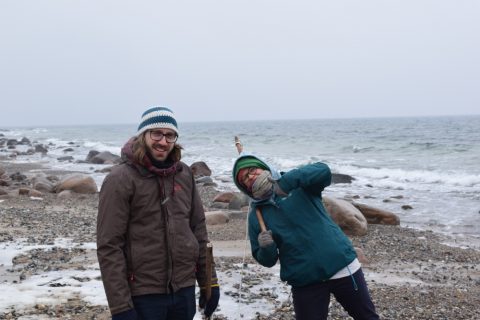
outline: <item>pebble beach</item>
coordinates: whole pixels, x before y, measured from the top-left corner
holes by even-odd
[[[94,244],[95,236],[98,194],[73,194],[67,198],[60,198],[56,193],[46,193],[38,198],[10,193],[0,196],[0,251],[7,252],[14,245],[23,249],[12,252],[11,261],[1,260],[0,270],[1,290],[6,293],[13,292],[9,299],[0,300],[0,319],[109,319],[110,315],[103,292],[98,289],[93,297],[79,289],[63,294],[57,290],[72,287],[82,288],[90,283],[101,284]],[[367,260],[363,267],[372,298],[382,319],[480,319],[480,252],[478,246],[456,243],[454,238],[429,231],[422,231],[396,226],[369,225],[367,235],[360,237],[350,237],[355,246],[361,248]],[[244,215],[234,214],[226,224],[208,226],[209,238],[213,242],[215,259],[222,291],[220,306],[212,319],[295,319],[287,285],[278,279],[278,265],[271,269],[260,267],[251,257],[245,238],[246,219]],[[40,290],[52,295],[53,300],[26,301],[22,294],[29,290]],[[0,162],[7,174],[37,168],[34,164],[25,165]],[[330,319],[351,319],[333,299],[330,309]],[[26,290],[21,286],[31,280],[56,271],[60,275],[55,278],[49,278]],[[201,192],[205,204],[210,203],[214,192]],[[69,244],[62,245],[60,239]]]

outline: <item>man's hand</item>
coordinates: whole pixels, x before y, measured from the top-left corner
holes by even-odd
[[[272,231],[270,230],[266,230],[268,231],[263,231],[259,233],[258,238],[258,242],[261,248],[265,248],[270,246],[275,243],[274,242],[272,235]]]
[[[200,290],[199,304],[199,308],[204,309],[204,315],[208,318],[212,315],[216,308],[217,308],[220,296],[220,290],[218,285],[216,286],[211,288],[211,296],[209,300],[205,302],[206,298],[206,293],[204,289]]]

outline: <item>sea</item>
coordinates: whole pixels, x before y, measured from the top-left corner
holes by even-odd
[[[480,239],[480,115],[466,116],[381,118],[279,120],[263,121],[179,122],[179,142],[183,147],[183,161],[189,164],[199,161],[205,162],[212,171],[212,177],[221,191],[235,191],[231,176],[232,166],[238,155],[234,143],[234,137],[238,135],[246,150],[262,157],[282,172],[307,164],[320,161],[328,164],[333,172],[350,175],[355,179],[351,184],[333,184],[325,189],[324,194],[340,198],[355,198],[355,201],[395,213],[400,217],[402,226],[448,234],[462,245],[471,241],[478,243]],[[49,152],[45,155],[38,154],[7,160],[14,162],[40,162],[46,167],[53,169],[84,172],[92,175],[100,188],[106,174],[97,172],[107,165],[82,164],[90,150],[105,151],[120,154],[121,147],[136,131],[136,123],[112,125],[6,127],[0,127],[0,133],[6,138],[20,139],[25,137],[36,143],[47,145]],[[74,160],[68,161],[57,160],[66,155],[71,155]],[[7,155],[10,150],[2,149],[0,155]],[[75,150],[66,152],[67,147]]]

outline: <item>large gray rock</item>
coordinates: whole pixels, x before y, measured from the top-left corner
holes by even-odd
[[[47,177],[44,173],[42,173],[35,175],[31,180],[31,181],[33,188],[34,189],[43,192],[48,192],[46,193],[54,192],[55,188],[55,184],[50,180]]]
[[[90,159],[90,163],[99,164],[117,164],[121,162],[121,157],[112,153],[108,151],[104,151],[97,154]]]
[[[231,210],[241,210],[243,206],[248,206],[249,202],[249,198],[245,195],[241,193],[235,193],[230,202],[228,208]]]
[[[361,212],[356,208],[352,204],[346,200],[323,196],[323,202],[325,207],[332,218],[340,227],[347,235],[358,236],[364,236],[367,232],[367,221]]]
[[[35,150],[35,152],[45,154],[48,152],[48,148],[42,144],[38,144],[34,146]]]
[[[95,150],[90,150],[85,160],[87,162],[91,162],[91,159],[100,153],[99,151]]]
[[[356,179],[351,176],[346,174],[332,173],[332,184],[345,183],[350,183],[354,180]]]
[[[373,224],[394,225],[400,225],[400,220],[398,216],[391,212],[390,212],[370,206],[352,201],[352,205],[362,212],[369,224]]]
[[[206,220],[206,224],[209,225],[213,225],[226,224],[229,220],[228,214],[222,211],[210,211],[205,213]]]
[[[195,177],[206,176],[211,176],[211,172],[212,173],[210,169],[206,163],[202,161],[198,161],[200,162],[194,162],[190,167]]]
[[[213,200],[213,202],[220,202],[229,203],[235,195],[233,192],[222,192],[215,196],[215,197]]]
[[[66,176],[62,178],[55,188],[58,194],[64,190],[70,190],[74,192],[79,193],[86,194],[99,192],[97,186],[93,178],[87,175],[83,174],[72,174]]]

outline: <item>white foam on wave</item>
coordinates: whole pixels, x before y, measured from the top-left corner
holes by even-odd
[[[480,175],[472,174],[468,174],[458,171],[443,172],[422,170],[411,170],[382,168],[360,168],[355,166],[345,165],[347,166],[337,165],[332,166],[339,172],[366,179],[379,180],[383,180],[388,181],[388,183],[413,186],[416,184],[424,185],[441,184],[453,187],[462,187],[480,189]]]
[[[32,134],[34,136],[45,133],[49,131],[47,128],[43,128],[39,127],[41,128],[16,128],[10,129],[6,131],[2,131],[3,134],[7,137],[17,138],[18,137],[26,137],[30,139],[31,139]]]
[[[87,149],[99,151],[99,152],[108,151],[116,155],[120,155],[121,151],[121,147],[117,146],[108,145],[103,143],[99,141],[84,141],[83,143],[83,147],[87,148]]]

